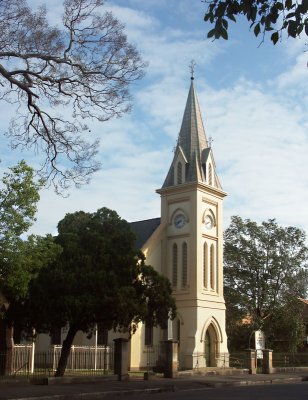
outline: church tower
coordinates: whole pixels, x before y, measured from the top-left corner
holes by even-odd
[[[223,293],[223,200],[226,194],[222,189],[217,173],[211,143],[206,137],[198,101],[194,86],[194,78],[192,78],[181,127],[173,159],[162,188],[156,191],[161,195],[161,213],[160,228],[165,232],[161,237],[161,272],[170,278],[179,316],[172,324],[172,338],[179,341],[180,365],[186,368],[210,366],[228,366],[228,353],[225,326],[225,305]]]

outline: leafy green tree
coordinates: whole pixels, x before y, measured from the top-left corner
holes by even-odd
[[[6,307],[2,307],[0,319],[0,351],[1,355],[0,364],[0,374],[5,374],[5,360],[12,345],[11,338],[18,343],[26,335],[33,338],[31,326],[27,325],[28,319],[26,313],[25,305],[28,301],[29,285],[37,276],[40,270],[47,264],[53,260],[61,250],[60,246],[55,244],[51,234],[44,237],[30,235],[27,240],[18,239],[14,241],[14,249],[10,248],[12,252],[6,261],[6,271],[2,275],[0,282],[0,290],[6,301]]]
[[[1,284],[1,290],[5,297],[8,303],[8,308],[5,314],[5,323],[12,327],[17,328],[19,332],[23,329],[23,320],[25,316],[24,305],[28,298],[29,288],[30,282],[36,279],[41,269],[54,260],[62,250],[61,246],[54,242],[54,238],[50,235],[43,237],[35,235],[31,235],[25,240],[18,239],[14,253],[11,256],[9,262],[10,264],[5,277]]]
[[[145,64],[135,47],[127,41],[123,24],[110,12],[104,11],[104,0],[63,0],[63,14],[57,26],[50,25],[46,8],[42,6],[36,10],[24,0],[0,0],[0,99],[16,106],[16,113],[6,134],[11,138],[13,148],[18,147],[40,149],[44,158],[39,172],[44,179],[54,184],[56,190],[65,189],[71,182],[77,185],[87,182],[92,173],[99,169],[99,164],[95,159],[99,142],[88,140],[92,130],[85,124],[92,119],[105,121],[127,112],[131,106],[129,92],[130,84],[143,76]]]
[[[171,295],[172,290],[167,278],[160,276],[152,267],[145,265],[143,255],[135,249],[135,238],[128,223],[119,217],[116,212],[103,207],[94,213],[77,212],[73,214],[68,214],[58,225],[59,234],[56,240],[61,246],[63,250],[56,261],[43,270],[38,279],[34,281],[30,293],[30,304],[29,309],[33,314],[32,318],[33,324],[38,332],[46,332],[69,325],[67,336],[63,343],[62,350],[57,370],[55,376],[63,376],[72,344],[78,330],[91,334],[97,322],[106,329],[124,329],[132,334],[140,321],[146,321],[154,326],[158,325],[165,327],[170,311],[174,317],[175,311],[175,303]],[[49,302],[40,302],[41,296],[47,297]]]
[[[275,45],[281,37],[285,30],[288,36],[295,38],[301,35],[308,35],[308,0],[303,0],[299,2],[292,0],[276,0],[272,1],[254,0],[203,0],[207,8],[203,19],[215,25],[208,33],[207,37],[217,39],[221,37],[226,40],[228,39],[228,31],[229,25],[228,21],[236,22],[236,17],[242,15],[250,24],[250,28],[256,36],[261,35],[263,40],[267,32],[271,33],[271,40]]]
[[[1,180],[0,195],[0,245],[26,232],[34,221],[37,208],[37,203],[39,199],[39,194],[40,184],[34,181],[34,174],[32,168],[27,165],[25,161],[21,161],[16,166],[9,168],[9,172],[5,172]]]
[[[0,195],[0,288],[3,293],[10,284],[13,275],[16,275],[15,264],[16,259],[23,244],[21,237],[29,228],[35,219],[35,215],[37,208],[37,203],[39,199],[39,191],[40,185],[34,181],[33,170],[22,160],[18,165],[9,169],[9,172],[5,172],[1,180]]]
[[[302,346],[305,338],[305,325],[303,322],[304,304],[296,298],[291,297],[286,299],[283,307],[276,307],[274,313],[267,319],[263,322],[264,329],[267,333],[268,348],[273,348],[279,351],[286,351],[294,353]]]
[[[227,332],[233,343],[235,335],[243,321],[247,322],[251,330],[264,329],[268,338],[281,339],[282,318],[278,316],[284,314],[284,324],[291,326],[298,332],[288,336],[290,350],[295,347],[302,338],[301,334],[303,326],[300,301],[292,301],[307,295],[308,279],[307,270],[308,250],[305,244],[305,232],[295,227],[281,227],[273,220],[269,220],[259,225],[255,222],[250,220],[243,220],[237,216],[232,218],[230,226],[225,230],[224,265],[224,274],[225,296],[227,307]],[[246,347],[248,344],[248,337],[246,337]]]
[[[51,259],[52,255],[55,251],[55,246],[51,237],[42,238],[35,236],[30,236],[27,240],[23,240],[21,237],[29,228],[35,219],[35,215],[39,198],[40,183],[35,183],[33,171],[23,160],[14,167],[10,168],[8,172],[5,172],[1,180],[0,193],[0,289],[1,295],[5,297],[7,306],[1,310],[0,321],[0,352],[7,350],[6,332],[8,328],[13,328],[16,322],[20,320],[22,313],[19,312],[20,307],[27,297],[29,283],[36,275],[38,271],[46,261]],[[60,248],[56,245],[58,252]]]

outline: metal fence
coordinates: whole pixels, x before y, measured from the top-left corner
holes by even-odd
[[[279,353],[273,352],[273,367],[308,367],[308,353]]]
[[[11,370],[15,371],[16,373],[21,372],[19,373],[23,373],[25,372],[30,373],[34,371],[34,345],[30,344],[32,345],[15,345],[13,349],[12,348],[11,359],[7,362],[11,362]]]
[[[241,369],[245,367],[246,361],[246,353],[244,352],[231,352],[229,358],[229,366],[233,368],[237,368]]]
[[[67,364],[67,371],[90,370],[101,370],[105,371],[113,369],[113,346],[91,346],[87,347],[83,346],[72,346]],[[60,358],[62,346],[54,346],[53,355],[53,369],[55,370],[57,365]]]
[[[162,357],[163,350],[161,344],[156,344],[158,345],[154,345],[146,346],[145,350],[146,356],[146,368],[149,370],[151,370],[156,367],[160,364],[160,360]]]
[[[12,350],[5,353],[0,353],[0,376],[38,377],[53,376],[56,370],[59,360],[61,352],[61,346],[53,346],[49,351],[43,352],[34,352],[34,346],[30,345],[15,346]],[[109,346],[72,346],[70,354],[67,363],[65,375],[78,375],[76,374],[89,375],[106,374],[113,371],[114,363],[114,352],[113,345]]]
[[[273,368],[286,367],[308,367],[308,353],[305,352],[301,353],[300,352],[296,353],[282,353],[273,351],[272,356]],[[246,352],[233,352],[230,354],[229,363],[230,367],[237,368],[245,368],[246,362]],[[258,364],[262,365],[262,359],[258,359]]]

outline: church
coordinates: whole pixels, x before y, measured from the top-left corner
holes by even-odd
[[[191,83],[174,156],[161,188],[156,191],[161,196],[161,217],[142,221],[130,222],[131,228],[136,236],[136,247],[142,250],[146,258],[146,263],[153,266],[158,272],[168,277],[171,283],[177,307],[177,318],[168,322],[168,330],[154,328],[141,324],[129,342],[130,348],[130,370],[137,370],[147,368],[156,364],[149,364],[149,357],[163,340],[174,340],[178,342],[178,361],[181,369],[228,366],[229,357],[225,324],[225,304],[223,294],[223,200],[226,194],[222,189],[217,173],[211,145],[206,136],[194,84],[194,78],[191,76]],[[99,347],[109,346],[120,333],[106,331],[99,327],[91,338],[81,332],[77,333],[73,345],[82,349],[89,348],[96,353]],[[36,339],[35,347],[36,351],[45,351],[52,346],[56,352],[67,335],[67,328],[62,328],[56,335],[39,334]]]
[[[161,196],[161,217],[142,221],[132,222],[131,227],[137,238],[137,247],[141,249],[145,255],[147,264],[151,265],[162,274],[168,277],[171,283],[177,307],[177,318],[169,323],[167,332],[163,332],[158,328],[151,329],[143,326],[131,338],[131,368],[137,368],[145,364],[144,357],[145,346],[150,346],[164,339],[173,339],[179,342],[179,362],[181,367],[187,369],[209,366],[228,366],[228,352],[225,325],[225,304],[223,294],[223,200],[226,194],[222,189],[217,173],[211,145],[206,136],[192,75],[191,83],[174,156],[162,187],[156,191]]]

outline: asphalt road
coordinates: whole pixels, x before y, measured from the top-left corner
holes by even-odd
[[[191,390],[184,390],[173,392],[154,394],[130,395],[128,400],[200,400],[262,400],[308,400],[308,382],[303,382],[301,383],[277,384],[244,386],[236,387],[214,388],[203,388]]]

